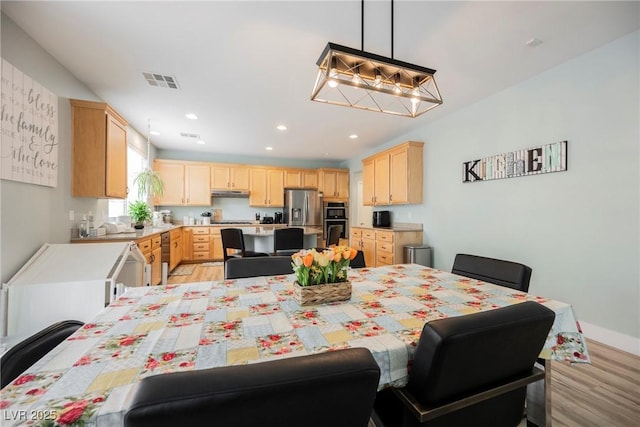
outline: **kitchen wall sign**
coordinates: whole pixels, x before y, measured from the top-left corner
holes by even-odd
[[[1,97],[1,140],[0,175],[2,179],[53,187],[57,187],[58,165],[58,99],[56,95],[2,58]]]
[[[491,180],[564,171],[567,171],[567,140],[532,148],[514,151],[485,158],[469,161],[463,163],[463,183]]]

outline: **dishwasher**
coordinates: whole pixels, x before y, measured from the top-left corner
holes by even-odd
[[[161,234],[161,250],[162,280],[161,284],[166,285],[167,283],[169,263],[170,263],[170,232],[166,231]]]

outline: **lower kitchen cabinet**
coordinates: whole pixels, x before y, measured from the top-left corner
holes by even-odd
[[[178,228],[170,231],[170,250],[169,273],[183,260],[183,255],[182,228]]]
[[[161,283],[162,273],[161,239],[159,235],[139,240],[136,243],[146,260],[146,263],[151,266],[151,272],[150,285],[157,285]]]
[[[223,260],[222,241],[220,231],[221,227],[209,226],[203,226],[199,227],[184,227],[183,243],[185,244],[184,253],[184,260],[198,262],[219,260]],[[184,238],[189,235],[188,239]]]
[[[350,232],[351,246],[356,249],[363,251],[367,267],[375,267],[403,263],[403,251],[405,245],[422,245],[423,232],[416,230],[380,230],[368,228],[364,228],[352,227]]]

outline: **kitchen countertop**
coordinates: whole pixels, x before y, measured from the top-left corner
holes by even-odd
[[[286,228],[287,224],[261,224],[258,222],[248,224],[244,221],[239,223],[230,222],[199,225],[190,225],[174,224],[162,227],[146,227],[141,231],[110,234],[98,237],[78,238],[74,238],[70,239],[71,243],[87,243],[106,242],[133,241],[161,234],[167,231],[183,227],[227,227],[242,228],[244,233],[257,236],[266,236],[273,235],[274,228]],[[322,228],[308,227],[303,227],[305,234],[323,234]]]
[[[85,243],[108,242],[112,242],[137,240],[161,234],[168,231],[182,227],[181,225],[167,225],[169,226],[157,227],[146,227],[141,230],[133,232],[115,233],[97,237],[79,238],[74,238],[70,239],[71,243]]]
[[[412,231],[423,231],[423,225],[420,223],[395,223],[388,227],[374,227],[370,225],[357,225],[353,224],[349,227],[354,228],[367,229],[385,231],[399,232]]]

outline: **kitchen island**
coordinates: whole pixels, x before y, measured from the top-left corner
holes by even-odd
[[[243,231],[245,246],[246,250],[258,252],[272,253],[274,246],[274,227],[253,226],[255,227],[239,227]],[[302,228],[304,231],[304,248],[306,249],[324,246],[323,245],[322,237],[322,228],[306,227],[294,227],[297,228]]]

